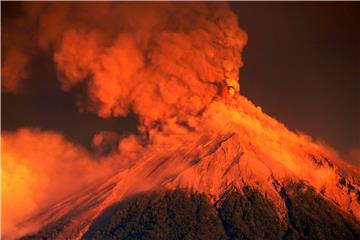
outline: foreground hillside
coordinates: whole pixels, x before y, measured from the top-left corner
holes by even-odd
[[[180,190],[140,194],[120,203],[113,205],[94,221],[82,239],[222,239],[360,239],[360,229],[350,215],[344,215],[332,204],[322,199],[312,188],[300,183],[289,185],[281,190],[281,194],[287,207],[287,215],[285,219],[281,219],[275,211],[273,203],[262,194],[256,190],[246,187],[240,191],[234,189],[226,193],[213,205],[204,194],[191,193]],[[66,225],[61,220],[47,226],[36,234],[25,237],[23,239],[56,239]]]

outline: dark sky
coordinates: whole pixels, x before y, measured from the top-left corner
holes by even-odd
[[[354,147],[360,147],[360,123],[359,119],[360,99],[360,4],[353,2],[342,3],[338,2],[297,2],[291,3],[287,2],[267,3],[255,2],[247,3],[242,2],[231,4],[239,19],[240,26],[247,31],[249,38],[248,44],[243,55],[245,65],[240,75],[241,79],[240,83],[242,93],[262,108],[267,113],[286,124],[290,129],[303,131],[314,137],[323,139],[330,145],[343,152]]]
[[[309,2],[303,3],[289,3],[240,2],[231,3],[231,7],[239,17],[239,24],[250,36],[243,57],[245,65],[241,73],[241,92],[258,105],[267,113],[284,123],[291,129],[305,132],[314,137],[323,139],[332,146],[343,152],[351,148],[360,146],[359,102],[360,88],[360,36],[360,4],[355,2],[339,3],[332,2],[324,3]],[[20,127],[33,126],[62,132],[70,139],[89,147],[92,135],[100,130],[115,130],[125,134],[136,130],[136,121],[134,116],[122,119],[101,119],[92,113],[79,113],[75,104],[76,94],[61,92],[50,56],[42,55],[35,60],[29,80],[24,81],[26,91],[20,94],[2,93],[2,130],[14,130]],[[2,4],[2,19],[4,23],[9,5]]]

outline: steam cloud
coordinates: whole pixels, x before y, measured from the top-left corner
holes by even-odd
[[[171,118],[178,122],[185,122],[202,112],[219,94],[229,81],[238,82],[239,69],[242,65],[241,52],[247,41],[247,34],[238,27],[236,15],[223,3],[164,3],[22,3],[23,15],[3,26],[4,37],[3,44],[2,87],[4,91],[16,92],[21,90],[22,83],[31,72],[28,65],[33,57],[44,52],[52,54],[62,88],[67,92],[78,86],[86,88],[86,99],[78,103],[79,109],[95,112],[101,117],[124,116],[133,111],[141,119],[139,129],[148,130]],[[23,129],[13,133],[2,134],[2,170],[3,206],[2,222],[6,224],[3,232],[9,236],[14,234],[17,225],[31,214],[56,201],[85,185],[110,173],[108,166],[113,166],[114,160],[126,162],[136,158],[139,151],[144,147],[136,136],[130,136],[120,141],[116,133],[102,132],[94,136],[93,143],[95,149],[101,154],[106,147],[112,154],[108,157],[90,157],[88,153],[80,147],[69,142],[57,133],[28,129]],[[56,193],[53,192],[56,184]]]

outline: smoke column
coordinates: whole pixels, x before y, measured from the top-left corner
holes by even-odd
[[[120,140],[116,133],[102,132],[93,137],[93,145],[98,154],[92,156],[81,147],[68,141],[61,134],[26,128],[2,134],[2,209],[3,235],[7,237],[15,237],[25,233],[18,230],[17,226],[31,215],[62,199],[85,186],[113,173],[114,169],[118,170],[133,163],[143,149],[147,147],[146,136],[152,136],[157,133],[164,123],[171,119],[175,130],[177,124],[187,125],[191,128],[196,128],[196,121],[191,121],[201,114],[214,99],[218,98],[229,83],[238,91],[239,69],[242,65],[241,52],[247,41],[247,34],[238,27],[236,15],[231,12],[227,4],[218,3],[69,3],[22,3],[23,14],[3,27],[3,43],[2,90],[14,93],[27,90],[22,88],[22,84],[31,72],[29,64],[36,55],[43,53],[52,54],[58,77],[64,92],[79,87],[84,89],[85,94],[77,104],[80,110],[93,112],[104,118],[112,116],[125,116],[130,113],[135,113],[140,121],[139,129],[143,136],[129,136]],[[104,157],[100,154],[104,152],[110,153]],[[111,149],[103,152],[104,147]]]

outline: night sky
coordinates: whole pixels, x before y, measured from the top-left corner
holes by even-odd
[[[240,26],[246,30],[249,36],[249,40],[243,55],[245,66],[240,74],[242,93],[263,109],[267,113],[284,123],[291,129],[305,132],[316,138],[324,139],[327,143],[343,153],[350,148],[360,147],[360,123],[359,119],[360,101],[360,3],[325,2],[289,3],[282,2],[274,3],[236,3],[232,4],[233,10],[238,14]]]
[[[304,132],[316,138],[320,138],[341,152],[360,146],[359,102],[360,88],[360,4],[353,2],[342,3],[328,2],[285,3],[237,2],[230,5],[239,18],[239,24],[248,34],[249,40],[243,55],[245,65],[240,74],[241,92],[257,105],[261,106],[264,111],[287,125],[290,129]],[[31,64],[32,73],[24,83],[24,91],[17,94],[2,92],[2,130],[14,130],[18,128],[32,126],[47,130],[53,130],[61,132],[69,139],[89,147],[93,135],[100,130],[112,130],[125,134],[136,131],[136,118],[132,116],[125,118],[101,119],[93,113],[79,113],[75,102],[78,94],[74,92],[68,93],[62,91],[56,77],[51,55],[40,55]],[[16,15],[17,7],[2,3],[2,20],[4,24]]]

